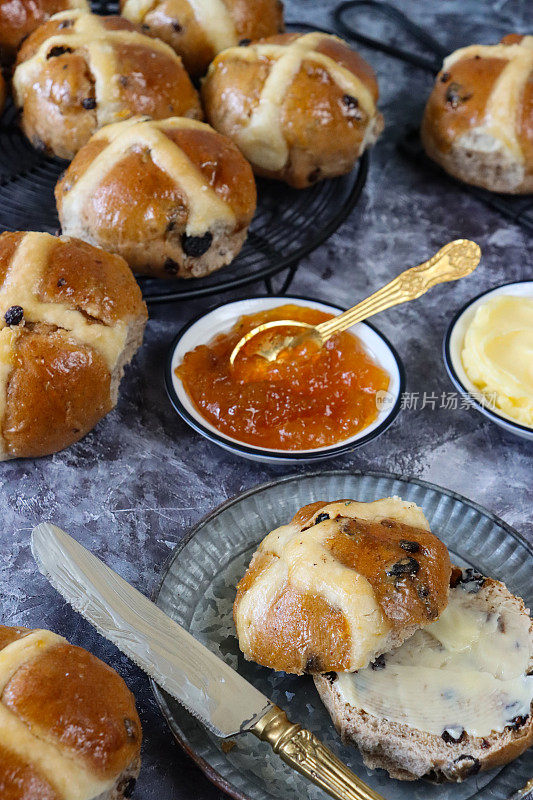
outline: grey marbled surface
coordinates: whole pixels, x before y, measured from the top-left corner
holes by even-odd
[[[118,669],[135,693],[145,732],[142,772],[135,795],[138,800],[201,798],[207,800],[222,797],[171,740],[142,673],[67,607],[36,570],[29,549],[29,531],[38,520],[49,519],[67,529],[145,593],[152,593],[168,554],[192,524],[233,494],[296,469],[258,465],[230,456],[191,431],[174,413],[164,391],[163,366],[169,343],[184,322],[223,297],[153,310],[144,346],[124,379],[118,407],[83,441],[64,452],[40,460],[8,462],[0,466],[1,559],[0,564],[0,614],[3,624],[49,627],[94,652]],[[303,262],[292,287],[294,292],[348,305],[402,269],[426,258],[445,241],[462,235],[477,240],[484,251],[482,266],[466,281],[441,287],[414,304],[382,314],[375,323],[394,343],[405,362],[409,391],[429,394],[453,391],[441,359],[441,342],[450,317],[468,298],[501,283],[533,276],[531,234],[492,211],[447,179],[436,177],[398,154],[396,145],[405,127],[419,118],[432,81],[428,74],[375,52],[361,48],[378,73],[386,129],[371,156],[370,176],[360,204],[332,238]],[[423,478],[459,492],[485,506],[533,540],[532,446],[504,432],[472,410],[429,408],[403,411],[391,429],[369,446],[328,465],[332,467],[391,471]],[[433,32],[450,49],[475,41],[493,41],[507,32],[533,30],[532,0],[395,0],[395,4]],[[288,0],[286,17],[328,26],[333,2]],[[379,36],[388,32],[388,26],[373,23],[368,27]],[[262,291],[257,285],[234,296]]]

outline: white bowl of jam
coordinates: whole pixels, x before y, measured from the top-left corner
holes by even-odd
[[[305,297],[287,296],[244,299],[222,304],[191,321],[181,330],[171,345],[165,375],[167,391],[176,411],[198,433],[230,452],[252,460],[273,463],[302,463],[336,457],[368,443],[386,430],[398,415],[405,384],[403,364],[393,347],[377,329],[365,322],[356,325],[348,331],[334,336],[319,350],[288,355],[285,361],[264,368],[269,371],[261,378],[254,371],[252,379],[237,378],[229,365],[229,354],[243,333],[267,319],[300,319],[314,324],[342,312],[342,308]]]
[[[468,343],[468,334],[472,335],[474,324],[480,328],[480,313],[494,307],[497,298],[527,299],[529,303],[533,300],[533,281],[519,281],[498,286],[475,297],[459,310],[450,324],[443,343],[443,355],[446,368],[454,385],[473,407],[490,420],[508,432],[533,442],[533,427],[508,413],[512,408],[512,400],[519,401],[516,390],[519,380],[527,370],[531,389],[532,362],[530,354],[533,331],[530,324],[528,332],[520,328],[519,315],[515,312],[514,318],[508,319],[504,328],[490,330],[484,325],[484,335],[490,339],[486,350],[470,353],[465,364],[465,347]],[[492,355],[495,360],[494,369],[501,375],[508,377],[513,391],[506,392],[504,386],[492,385],[491,375],[484,376],[482,370],[487,368],[487,360]],[[515,359],[521,363],[514,366],[520,369],[515,376],[511,361],[516,347]],[[475,384],[472,378],[472,364],[479,377]],[[507,316],[514,311],[507,309]],[[475,363],[477,354],[480,362]],[[467,371],[470,365],[470,376]],[[520,338],[517,344],[517,334]]]

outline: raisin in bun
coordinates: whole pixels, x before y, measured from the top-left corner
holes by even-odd
[[[56,187],[56,200],[63,231],[123,256],[136,272],[161,277],[198,277],[206,275],[230,262],[242,247],[256,204],[255,184],[251,168],[234,144],[205,124],[184,118],[173,118],[161,121],[138,118],[102,128],[78,154]]]
[[[147,314],[140,290],[126,262],[86,243],[67,237],[57,238],[44,233],[16,233],[0,234],[0,459],[43,456],[63,449],[84,436],[116,404],[120,380],[125,366],[140,346]]]
[[[71,645],[64,638],[49,631],[0,626],[0,796],[5,800],[120,800],[131,796],[140,767],[141,727],[133,696],[120,676],[110,667],[82,648]]]
[[[234,618],[241,650],[247,658],[274,669],[297,674],[339,670],[354,671],[366,666],[378,656],[399,645],[420,627],[437,618],[446,606],[451,568],[447,550],[441,541],[432,533],[421,509],[413,503],[393,497],[367,503],[347,500],[330,503],[318,502],[301,509],[290,523],[270,533],[260,545],[239,585],[234,606]]]
[[[0,62],[8,62],[13,60],[19,47],[25,38],[30,34],[41,24],[57,13],[69,9],[78,9],[87,12],[91,9],[87,0],[0,0]]]
[[[370,667],[353,674],[335,672],[315,677],[315,684],[344,742],[358,746],[368,767],[385,769],[395,779],[414,780],[423,777],[435,781],[460,781],[479,772],[504,765],[520,755],[533,743],[533,625],[521,599],[513,596],[503,584],[467,569],[463,572],[455,569],[448,605],[438,621],[417,632],[396,651],[383,656]]]
[[[533,192],[533,36],[508,35],[497,45],[474,45],[457,50],[445,59],[426,107],[421,131],[422,139],[427,154],[453,176],[467,183],[483,187],[491,191],[518,194]]]
[[[114,16],[105,17],[79,12],[64,12],[56,15],[31,35],[20,50],[13,80],[14,101],[22,109],[21,124],[24,132],[36,147],[49,151],[62,158],[71,159],[96,130],[105,125],[139,114],[147,114],[156,119],[177,115],[202,118],[199,98],[179,58],[167,44],[142,34],[137,26],[122,17]]]
[[[283,31],[283,4],[278,0],[121,0],[122,14],[133,22],[141,24],[144,31],[149,35],[159,37],[173,47],[182,58],[185,66],[192,76],[202,76],[215,55],[221,51],[244,42],[274,35]]]
[[[372,68],[339,38],[318,32],[306,34],[283,34],[243,47],[234,47],[219,54],[211,64],[203,84],[202,95],[208,120],[216,129],[232,138],[252,165],[257,174],[284,181],[297,188],[303,188],[321,179],[340,175],[350,171],[366,147],[374,143],[383,127],[383,118],[377,109],[378,87]]]

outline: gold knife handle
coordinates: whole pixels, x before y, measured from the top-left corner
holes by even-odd
[[[382,796],[369,787],[343,764],[314,734],[298,725],[290,722],[283,710],[276,706],[273,707],[250,729],[258,738],[269,743],[274,751],[288,765],[299,772],[337,800],[385,800]]]
[[[533,796],[533,778],[531,778],[524,787],[519,790],[510,797],[509,796],[509,800],[532,800]]]

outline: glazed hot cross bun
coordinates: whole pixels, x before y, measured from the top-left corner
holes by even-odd
[[[117,402],[119,384],[125,367],[141,344],[147,314],[140,290],[126,262],[86,243],[66,237],[57,238],[44,233],[17,232],[0,234],[0,460],[47,455],[62,449],[83,437]]]
[[[56,15],[31,35],[20,50],[13,80],[14,100],[22,110],[21,124],[25,133],[36,147],[50,151],[62,158],[71,159],[96,130],[105,125],[139,114],[147,114],[156,119],[177,115],[198,118],[203,117],[199,98],[179,58],[166,43],[142,34],[137,26],[122,17],[113,16],[105,17],[79,12],[64,12]]]
[[[422,510],[413,503],[393,497],[367,503],[348,500],[329,503],[317,502],[300,509],[291,522],[273,531],[262,541],[237,589],[234,616],[240,647],[247,658],[274,669],[296,674],[359,670],[407,639],[418,629],[437,619],[447,604],[451,567],[447,548],[431,531]]]
[[[383,118],[377,109],[378,87],[372,68],[339,37],[317,32],[305,34],[282,34],[247,46],[231,48],[220,53],[211,64],[203,84],[202,95],[208,120],[216,129],[232,138],[252,165],[256,174],[284,181],[297,188],[307,187],[320,179],[337,176],[350,171],[364,150],[375,142],[383,127]]]
[[[123,256],[135,272],[162,277],[201,277],[229,263],[241,249],[256,205],[256,188],[251,167],[234,144],[205,124],[185,118],[173,118],[160,121],[138,118],[104,127],[80,151],[56,187],[56,201],[63,231]]]
[[[0,796],[5,800],[120,800],[131,797],[140,766],[141,727],[133,696],[122,679],[113,669],[85,650],[69,644],[64,638],[49,631],[0,626]]]
[[[204,74],[209,64],[218,52],[245,42],[271,36],[283,31],[283,5],[280,0],[121,0],[122,15],[134,22],[141,24],[146,33],[160,38],[170,44],[182,58],[185,66],[191,75],[198,76]]]
[[[533,36],[511,35],[507,36],[497,45],[474,45],[457,50],[445,59],[426,107],[421,130],[422,140],[427,154],[453,176],[463,181],[492,191],[516,194],[533,192]]]
[[[0,0],[0,62],[12,61],[16,57],[16,52],[26,37],[30,34],[41,24],[57,13],[69,9],[79,9],[86,12],[90,11],[89,3],[85,0]]]

